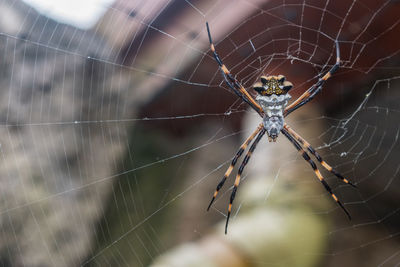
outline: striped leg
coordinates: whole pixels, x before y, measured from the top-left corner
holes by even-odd
[[[316,164],[314,163],[308,155],[302,148],[301,146],[295,139],[286,129],[282,129],[281,132],[283,133],[302,155],[305,160],[309,162],[315,173],[318,178],[327,191],[331,194],[332,197],[343,210],[351,221],[351,217],[349,213],[345,208],[344,206],[337,197],[332,191],[330,187],[324,179],[323,177],[317,168]]]
[[[322,166],[330,172],[334,174],[337,178],[350,185],[356,188],[358,188],[357,187],[345,178],[327,163],[321,157],[310,144],[297,133],[288,125],[285,123],[284,127],[299,143],[313,155],[314,155],[316,159],[320,162]]]
[[[210,44],[210,48],[213,53],[213,55],[221,70],[223,74],[225,81],[227,84],[235,93],[237,95],[244,101],[248,104],[257,112],[262,116],[263,115],[263,111],[261,107],[253,98],[236,79],[232,75],[225,65],[223,63],[221,59],[215,49],[215,47],[212,41],[211,35],[208,23],[207,21],[206,24]]]
[[[236,194],[236,192],[240,182],[242,173],[251,156],[255,149],[257,145],[265,133],[267,131],[263,128],[262,128],[257,137],[252,144],[244,159],[239,168],[238,173],[236,177],[233,189],[231,194],[230,201],[228,208],[228,212],[226,221],[225,230],[225,234],[227,234],[227,229],[230,216],[232,207],[232,204]]]
[[[286,116],[295,110],[299,108],[304,105],[310,101],[322,90],[322,86],[323,86],[326,80],[327,80],[336,72],[340,65],[340,53],[339,44],[337,40],[335,41],[336,47],[336,54],[337,56],[335,65],[321,78],[319,79],[317,83],[312,86],[306,91],[297,99],[292,103],[288,106],[285,109],[284,115]]]
[[[230,175],[238,159],[242,154],[247,147],[254,138],[261,130],[263,126],[261,123],[257,128],[245,141],[241,146],[240,148],[233,159],[229,167],[225,173],[222,179],[217,186],[211,201],[207,209],[207,211],[208,211],[215,200],[220,190],[224,184],[226,180]]]

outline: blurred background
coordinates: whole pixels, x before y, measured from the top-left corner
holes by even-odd
[[[44,0],[0,0],[0,7],[0,266],[312,266],[400,266],[400,144],[399,140],[400,92],[400,2],[392,0],[278,0],[237,0],[233,1],[189,0],[185,1],[95,0],[86,1]],[[357,185],[356,189],[343,184],[319,166],[327,181],[352,215],[350,222],[321,185],[308,164],[282,134],[274,144],[262,139],[246,168],[234,204],[228,234],[224,234],[225,217],[236,169],[221,191],[213,207],[207,213],[206,208],[217,185],[240,145],[260,122],[261,118],[235,95],[225,83],[210,50],[205,24],[208,20],[217,51],[230,70],[252,95],[251,86],[263,75],[285,75],[295,86],[290,93],[294,99],[310,86],[336,62],[335,40],[339,40],[342,66],[313,101],[287,117],[287,122],[316,149],[328,163]]]

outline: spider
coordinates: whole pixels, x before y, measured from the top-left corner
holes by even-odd
[[[251,96],[231,73],[222,61],[215,49],[212,39],[208,23],[206,21],[206,26],[211,50],[215,59],[218,64],[226,83],[232,91],[259,114],[263,119],[255,131],[246,139],[237,152],[222,179],[217,186],[207,210],[208,211],[216,198],[220,190],[231,173],[239,158],[250,144],[252,143],[240,166],[236,177],[231,195],[226,218],[225,231],[226,235],[233,202],[240,182],[242,173],[257,145],[263,136],[267,133],[269,142],[275,142],[280,132],[290,141],[303,157],[310,165],[314,171],[316,176],[335,201],[342,209],[351,221],[351,216],[344,206],[334,193],[320,172],[315,163],[310,157],[306,150],[315,157],[323,167],[334,175],[343,182],[354,187],[357,187],[349,181],[322,159],[312,146],[289,126],[284,122],[284,118],[292,112],[309,102],[321,91],[324,84],[337,70],[340,64],[340,51],[338,41],[335,41],[336,51],[336,62],[328,72],[298,98],[289,105],[288,102],[291,97],[288,93],[294,85],[282,75],[274,76],[260,76],[260,82],[254,83],[253,88],[258,94],[255,99]]]

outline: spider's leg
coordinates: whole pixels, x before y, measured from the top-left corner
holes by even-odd
[[[240,147],[232,161],[229,167],[225,173],[222,179],[217,186],[210,203],[208,206],[207,211],[208,211],[215,200],[220,190],[224,184],[226,180],[230,175],[238,159],[242,154],[247,147],[254,138],[261,130],[264,127],[261,123],[257,128],[244,142]]]
[[[299,108],[307,103],[313,99],[322,89],[322,87],[327,80],[336,72],[340,65],[340,53],[339,44],[337,40],[335,41],[336,47],[336,62],[328,72],[313,85],[307,90],[298,98],[288,106],[285,109],[284,116],[286,116],[295,110]]]
[[[255,149],[257,145],[265,133],[266,131],[263,127],[252,144],[250,148],[242,162],[239,168],[238,173],[236,177],[233,189],[230,198],[230,203],[229,203],[227,216],[225,228],[225,234],[227,234],[227,229],[230,216],[232,207],[232,204],[236,194],[236,192],[240,182],[242,173],[251,156]]]
[[[307,153],[303,150],[301,146],[295,139],[286,129],[282,129],[281,131],[289,140],[296,148],[302,155],[305,160],[309,162],[315,173],[315,174],[318,178],[327,191],[331,194],[332,197],[343,210],[346,214],[351,221],[351,217],[349,213],[344,206],[337,197],[332,191],[332,190],[325,180],[318,169],[316,165],[311,159]]]
[[[314,155],[316,159],[320,162],[323,167],[333,174],[338,178],[344,182],[356,188],[358,187],[345,178],[338,172],[322,159],[322,158],[309,143],[296,132],[288,125],[285,123],[284,127],[299,143],[313,155]]]
[[[230,72],[224,64],[216,51],[212,39],[208,23],[207,21],[206,24],[210,44],[210,48],[213,53],[213,55],[221,70],[226,83],[235,93],[237,95],[244,101],[248,104],[256,111],[262,116],[263,112],[262,108],[237,80],[238,79],[234,78]]]

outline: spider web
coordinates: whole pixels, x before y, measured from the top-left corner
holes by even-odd
[[[297,255],[315,255],[317,264],[325,266],[398,266],[400,262],[400,201],[397,189],[400,184],[399,123],[400,72],[398,67],[400,46],[399,4],[395,1],[297,1],[260,1],[252,0],[222,1],[119,1],[104,7],[106,12],[101,21],[89,30],[81,30],[47,18],[20,1],[8,0],[1,3],[2,17],[0,27],[2,109],[1,140],[1,228],[0,263],[4,266],[148,266],[176,247],[215,235],[224,239],[222,226],[210,234],[216,223],[224,221],[231,188],[230,178],[211,212],[205,211],[210,196],[237,149],[261,119],[234,95],[225,83],[209,49],[205,26],[208,20],[217,50],[230,71],[248,90],[263,74],[284,74],[295,86],[290,93],[295,98],[319,79],[335,63],[335,39],[340,45],[342,67],[326,84],[320,96],[288,117],[288,121],[330,164],[358,186],[356,190],[340,183],[321,168],[325,177],[354,218],[349,222],[319,184],[309,166],[282,135],[275,144],[262,141],[246,169],[235,203],[228,237],[238,232],[235,227],[254,198],[246,198],[246,186],[252,188],[259,205],[271,210],[282,197],[287,205],[307,207],[292,213],[323,220],[326,226],[315,234],[325,241],[323,248],[299,251]],[[251,259],[252,264],[259,266],[280,266],[287,261],[284,257],[266,260]]]

